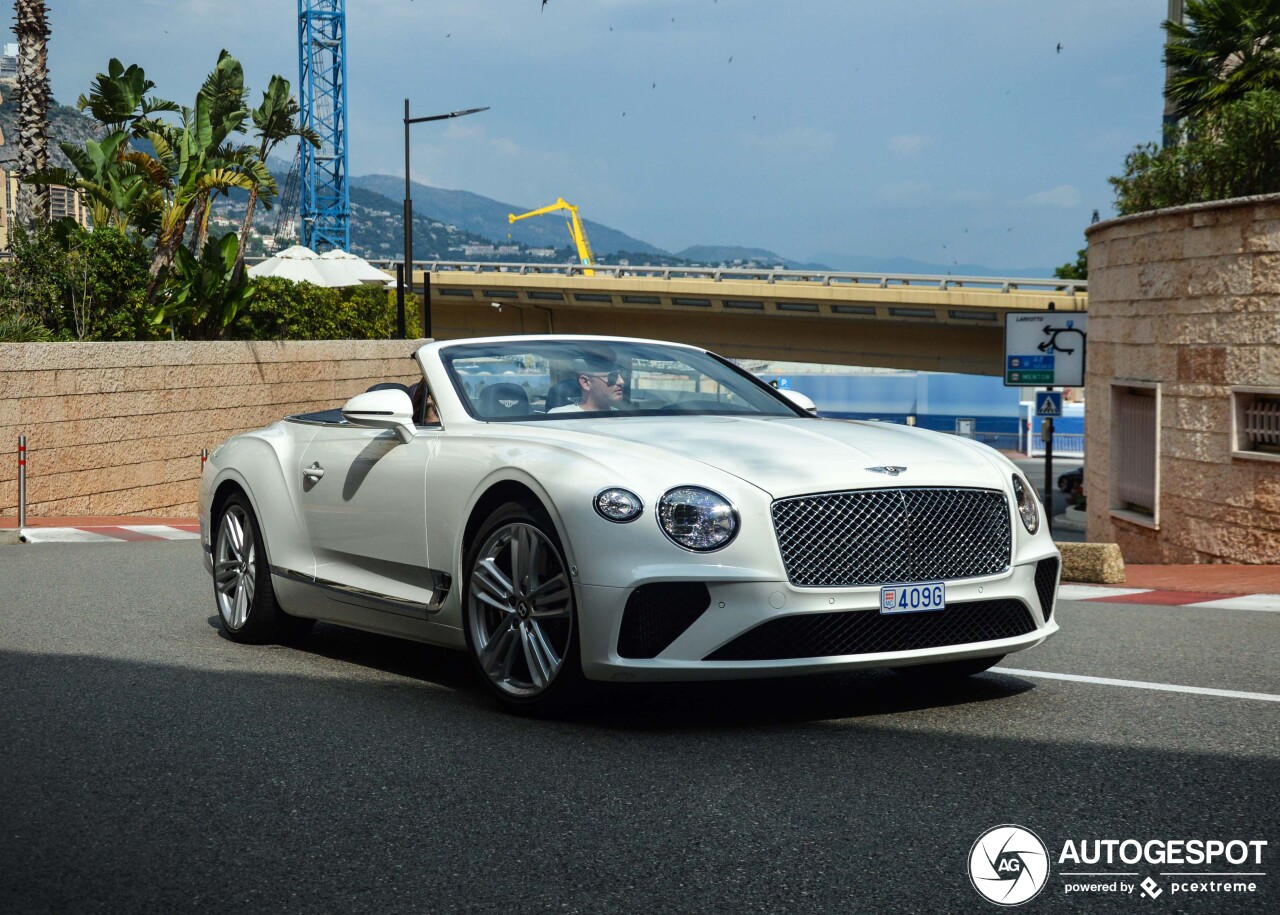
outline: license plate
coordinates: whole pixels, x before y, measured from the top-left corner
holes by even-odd
[[[880,612],[884,614],[937,611],[945,608],[945,584],[941,582],[921,582],[912,584],[882,586],[880,594]]]

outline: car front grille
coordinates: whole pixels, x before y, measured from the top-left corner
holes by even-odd
[[[750,661],[828,657],[914,650],[989,641],[1025,635],[1035,630],[1036,625],[1026,604],[1015,599],[948,604],[942,611],[893,614],[883,614],[874,610],[789,615],[769,620],[739,636],[707,656],[706,661]]]
[[[773,503],[772,514],[780,550],[791,583],[801,587],[835,587],[959,579],[1000,573],[1009,567],[1011,554],[1011,524],[1007,498],[996,490],[960,488],[911,488],[848,491],[786,498]]]

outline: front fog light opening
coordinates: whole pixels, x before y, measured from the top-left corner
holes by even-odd
[[[738,513],[729,501],[714,491],[692,486],[684,486],[671,489],[660,499],[656,513],[660,528],[672,542],[685,549],[696,552],[711,552],[727,546],[735,537],[739,527]]]
[[[606,520],[616,523],[629,523],[639,517],[643,511],[643,502],[635,493],[620,487],[611,487],[600,492],[595,498],[593,504],[597,513]]]
[[[1012,484],[1019,515],[1026,530],[1031,534],[1036,534],[1039,524],[1039,510],[1038,501],[1032,489],[1019,475],[1013,475]]]

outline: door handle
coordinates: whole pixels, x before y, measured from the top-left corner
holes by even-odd
[[[303,469],[302,473],[304,477],[317,480],[324,476],[324,470],[317,462],[313,462],[311,467]]]

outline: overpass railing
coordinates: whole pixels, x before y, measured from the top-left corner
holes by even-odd
[[[414,269],[435,273],[457,273],[580,276],[591,270],[597,276],[672,279],[708,279],[716,282],[742,280],[770,283],[795,283],[825,286],[868,285],[884,288],[895,286],[928,287],[943,290],[954,288],[992,289],[1002,292],[1035,292],[1074,295],[1078,292],[1087,292],[1087,281],[1033,278],[991,277],[766,269],[648,265],[618,265],[542,264],[452,261],[414,261]],[[393,273],[399,260],[383,260],[370,262]]]

